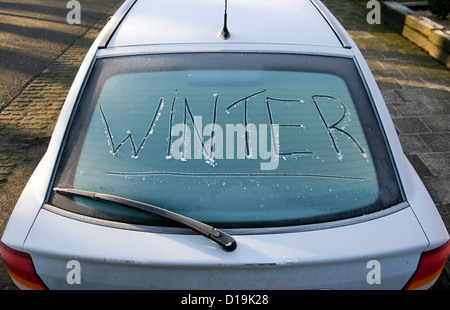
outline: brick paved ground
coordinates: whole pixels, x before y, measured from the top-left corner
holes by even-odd
[[[59,56],[74,42],[81,36],[113,5],[120,0],[81,0],[81,21],[80,25],[67,23],[67,14],[71,11],[71,6],[68,0],[1,0],[0,6],[0,110],[6,105],[39,73]]]
[[[450,72],[442,65],[411,43],[384,25],[369,25],[366,21],[366,0],[323,0],[345,27],[361,49],[377,80],[392,116],[406,154],[420,175],[435,201],[448,229],[450,221],[450,91]],[[99,23],[49,67],[48,71],[37,78],[6,108],[0,111],[0,187],[0,214],[10,214],[20,192],[37,163],[44,153],[60,109],[76,71],[87,49],[103,24]],[[10,283],[1,282],[5,278],[2,264],[0,264],[0,287],[6,289],[11,288]],[[8,219],[0,217],[0,231],[2,233]]]

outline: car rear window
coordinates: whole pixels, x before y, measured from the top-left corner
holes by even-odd
[[[54,186],[74,188],[116,195],[158,206],[221,227],[254,227],[283,226],[318,223],[352,217],[384,209],[401,201],[401,195],[380,126],[367,93],[352,59],[300,55],[236,54],[208,54],[152,55],[98,59],[73,118],[56,175]],[[73,212],[114,221],[154,225],[169,225],[160,219],[141,212],[81,198],[71,198],[54,195],[49,203]]]

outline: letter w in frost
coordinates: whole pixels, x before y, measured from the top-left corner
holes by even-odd
[[[153,132],[154,127],[158,119],[160,111],[163,107],[164,103],[163,98],[161,98],[152,120],[144,136],[139,145],[137,145],[131,132],[132,131],[127,131],[127,134],[116,147],[112,133],[110,125],[108,121],[105,113],[102,107],[103,106],[99,106],[100,111],[104,122],[106,127],[106,131],[111,148],[111,154],[115,155],[118,151],[125,143],[129,139],[132,147],[132,157],[137,158],[145,143],[148,138]]]

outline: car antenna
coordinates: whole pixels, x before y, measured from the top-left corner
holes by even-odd
[[[227,0],[225,0],[225,4],[224,19],[224,25],[222,30],[220,34],[221,38],[225,40],[227,40],[230,36],[230,34],[227,28]]]

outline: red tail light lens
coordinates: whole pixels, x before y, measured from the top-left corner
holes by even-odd
[[[30,255],[26,253],[20,252],[8,247],[4,244],[0,242],[0,254],[11,277],[14,282],[19,289],[40,290],[45,290],[48,288],[46,286],[39,277],[36,272]]]
[[[445,265],[448,257],[450,253],[450,240],[443,245],[433,250],[422,253],[417,269],[413,276],[405,286],[403,289],[406,290],[418,290],[431,289],[433,285],[436,281]]]

